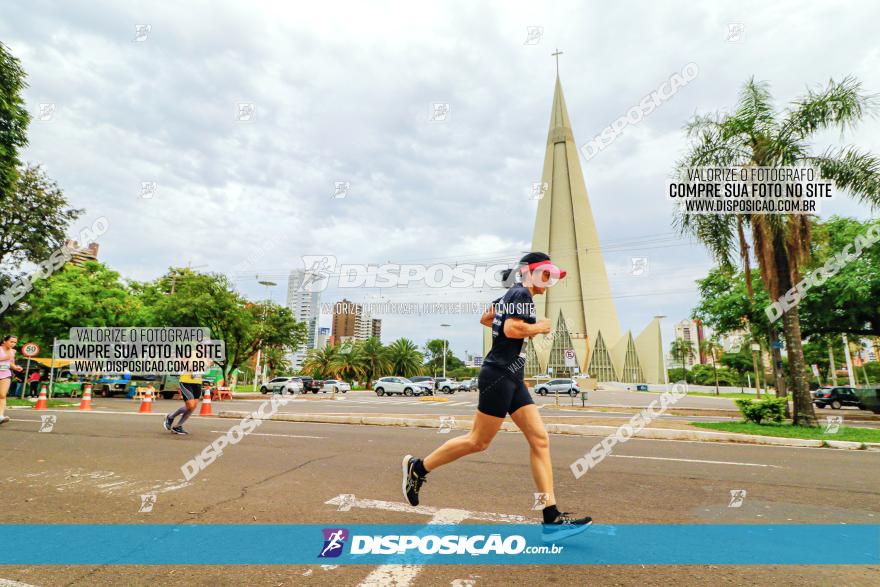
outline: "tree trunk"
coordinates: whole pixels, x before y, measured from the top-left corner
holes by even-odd
[[[790,380],[792,384],[792,389],[794,412],[794,424],[802,426],[817,426],[817,421],[807,379],[805,373],[806,366],[802,346],[798,307],[794,306],[783,314],[784,330],[788,351]]]
[[[769,330],[771,344],[773,367],[777,398],[786,398],[788,394],[788,388],[783,367],[781,349],[774,347],[772,343],[779,340],[779,334],[775,326],[771,324]],[[791,411],[786,401],[785,412],[785,416],[791,419]]]

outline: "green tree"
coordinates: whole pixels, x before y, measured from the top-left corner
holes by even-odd
[[[391,365],[393,371],[393,375],[407,377],[418,375],[422,371],[423,355],[419,351],[417,346],[411,341],[405,338],[401,338],[393,342],[388,348],[388,359]]]
[[[0,210],[4,211],[0,219],[5,215],[7,208],[15,198],[18,169],[20,165],[19,150],[27,145],[27,130],[30,120],[23,95],[23,91],[27,87],[26,75],[18,59],[14,57],[8,47],[0,41]],[[4,258],[0,254],[0,262]]]
[[[767,84],[750,80],[745,84],[734,112],[697,116],[688,123],[687,131],[692,143],[688,152],[679,165],[680,172],[689,167],[721,166],[726,167],[770,167],[800,165],[816,167],[825,179],[833,180],[838,188],[872,204],[880,203],[880,159],[854,147],[831,148],[814,155],[810,148],[811,137],[818,131],[829,129],[844,129],[858,122],[873,109],[874,97],[862,93],[859,82],[849,77],[839,82],[830,81],[824,89],[810,90],[781,114],[775,111]],[[809,219],[805,215],[761,214],[741,216],[711,215],[691,215],[679,213],[675,222],[681,232],[700,240],[723,266],[728,267],[735,253],[746,257],[748,249],[743,224],[747,223],[763,283],[773,299],[778,299],[800,280],[800,272],[809,257],[811,234]],[[793,387],[795,424],[816,426],[816,419],[806,378],[798,309],[796,305],[783,314],[783,330],[788,348],[790,377]]]
[[[387,348],[383,346],[379,340],[375,337],[371,337],[359,345],[359,350],[362,360],[364,368],[364,375],[367,381],[368,387],[376,379],[383,376],[390,371],[392,367],[389,358],[389,352]]]
[[[682,369],[687,369],[687,360],[694,357],[693,346],[691,343],[680,338],[676,338],[670,345],[670,353],[673,358],[678,360],[678,362]]]
[[[64,243],[66,233],[71,222],[79,217],[83,210],[70,208],[67,200],[62,191],[55,182],[48,178],[40,166],[27,166],[17,175],[14,194],[4,200],[0,211],[0,266],[17,267],[23,260],[37,263],[45,260]]]
[[[306,325],[295,320],[290,309],[269,302],[251,303],[234,291],[225,275],[196,272],[186,268],[173,268],[164,276],[149,284],[141,284],[138,289],[146,310],[147,320],[153,325],[184,327],[210,327],[211,337],[225,342],[225,359],[217,362],[227,380],[232,372],[243,365],[261,349],[278,348],[288,350],[301,347],[306,338]]]
[[[99,262],[89,261],[80,267],[69,264],[51,276],[34,282],[32,291],[22,299],[20,313],[14,317],[13,331],[21,338],[33,340],[50,353],[53,338],[67,339],[71,327],[135,326],[142,325],[144,314],[141,302],[120,279],[120,275]]]
[[[718,376],[717,366],[716,362],[723,350],[723,349],[716,339],[712,338],[701,340],[700,347],[700,352],[705,355],[709,356],[711,360],[716,390],[716,395],[720,395]]]

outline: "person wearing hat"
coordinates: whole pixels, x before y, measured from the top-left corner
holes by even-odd
[[[553,474],[548,435],[539,412],[524,381],[525,359],[522,349],[525,339],[551,332],[549,319],[536,320],[533,296],[540,295],[565,276],[566,272],[554,265],[547,254],[533,251],[521,259],[516,270],[520,278],[518,283],[513,283],[501,299],[481,317],[481,323],[492,328],[492,346],[483,363],[479,377],[479,404],[469,434],[450,439],[422,460],[407,454],[403,460],[403,494],[412,507],[419,504],[419,492],[429,472],[463,457],[488,448],[508,414],[527,439],[530,449],[530,460],[533,477],[543,502],[543,537],[548,540],[557,540],[580,533],[592,523],[591,517],[578,518],[557,508],[553,485]]]

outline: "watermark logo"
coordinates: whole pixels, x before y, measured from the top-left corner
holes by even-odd
[[[454,416],[441,416],[439,426],[438,433],[443,434],[447,434],[454,430],[456,425],[455,418]]]
[[[450,103],[431,103],[429,106],[429,122],[447,122],[451,111]]]
[[[145,181],[141,183],[140,199],[152,199],[156,194],[158,186],[156,181]]]
[[[334,199],[343,199],[347,197],[350,191],[351,187],[351,183],[348,181],[336,181],[334,184],[334,192],[331,198]]]
[[[240,102],[236,104],[236,108],[235,121],[240,122],[247,123],[255,121],[256,117],[256,107],[255,103],[249,102]]]
[[[727,42],[732,43],[737,43],[742,41],[744,36],[745,25],[742,23],[728,23],[727,28],[727,34],[726,38]]]
[[[743,489],[735,489],[730,491],[730,500],[728,506],[730,508],[740,508],[743,504],[747,494],[747,491]]]
[[[542,510],[547,506],[547,502],[549,499],[549,494],[547,493],[535,492],[533,495],[533,504],[531,510],[535,511]]]
[[[37,120],[43,122],[47,122],[52,120],[57,106],[53,103],[40,103],[38,107],[38,111]]]
[[[536,182],[532,184],[529,199],[539,201],[543,199],[547,192],[549,188],[548,182]]]
[[[305,269],[304,273],[304,277],[297,291],[313,293],[325,290],[329,283],[330,276],[335,272],[337,261],[335,256],[323,255],[324,256],[310,255],[304,255],[302,258]]]
[[[157,496],[154,494],[145,494],[140,496],[141,498],[141,503],[139,508],[138,513],[148,513],[152,512],[154,506],[157,500]]]
[[[631,257],[631,268],[630,273],[634,276],[640,276],[648,274],[648,257]]]
[[[823,425],[823,430],[824,434],[837,434],[839,431],[843,423],[843,417],[838,415],[832,416],[826,416],[825,421]]]
[[[647,116],[653,113],[657,108],[670,99],[682,88],[695,79],[700,71],[696,63],[691,62],[684,66],[680,72],[673,73],[668,79],[664,81],[653,91],[641,99],[639,104],[635,105],[599,133],[588,143],[581,147],[581,153],[587,161],[612,144],[623,132],[627,126],[638,124]]]
[[[587,453],[572,463],[570,468],[575,478],[579,479],[590,470],[594,468],[606,458],[612,454],[613,449],[617,444],[626,442],[636,435],[655,419],[659,418],[670,407],[687,395],[687,382],[681,381],[672,386],[671,391],[665,392],[657,399],[653,401],[643,410],[636,414],[626,423],[622,425],[612,434],[604,438]]]
[[[322,530],[324,536],[323,547],[317,558],[335,558],[340,556],[343,550],[344,545],[349,536],[349,530],[342,528],[326,528]]]
[[[150,34],[152,29],[152,24],[134,24],[135,30],[135,35],[132,42],[145,42]]]
[[[526,45],[536,45],[540,43],[542,39],[544,30],[543,26],[527,26],[527,34],[526,39],[523,44]]]
[[[41,415],[41,422],[39,430],[41,433],[45,432],[47,433],[52,432],[57,421],[57,415]]]

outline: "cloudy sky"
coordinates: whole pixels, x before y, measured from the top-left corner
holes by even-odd
[[[255,299],[267,295],[257,280],[273,280],[272,299],[284,303],[288,271],[303,267],[302,255],[333,255],[339,263],[436,263],[516,259],[530,244],[536,205],[528,192],[540,178],[555,72],[551,51],[559,47],[561,76],[577,145],[581,146],[689,62],[699,65],[697,78],[583,166],[622,326],[638,332],[655,314],[667,314],[667,341],[673,321],[687,316],[697,299],[694,282],[713,264],[698,245],[677,238],[669,225],[673,210],[662,194],[666,176],[685,145],[681,127],[692,114],[732,107],[741,84],[751,76],[770,82],[780,105],[804,93],[805,87],[854,74],[869,92],[880,92],[880,43],[875,32],[880,10],[874,2],[555,2],[545,7],[533,2],[310,2],[45,2],[13,1],[0,21],[0,38],[21,60],[29,75],[28,104],[35,116],[25,159],[42,163],[76,206],[86,208],[83,226],[104,215],[110,228],[100,239],[102,260],[128,278],[145,281],[181,264],[229,274],[241,292]],[[406,336],[419,343],[447,334],[457,355],[481,348],[476,315],[392,316],[384,316],[383,340]],[[323,293],[322,302],[386,300],[417,302],[487,301],[496,296],[491,290],[383,289],[330,289]],[[880,152],[880,123],[874,118],[849,133],[817,137],[817,148],[843,142]],[[869,217],[870,211],[842,198],[825,205],[822,213]],[[632,257],[648,257],[648,275],[631,275]],[[433,103],[450,104],[446,121],[431,121]],[[337,181],[351,186],[345,198],[333,198]],[[254,109],[250,120],[239,120],[240,103]],[[155,182],[155,192],[144,195],[144,182]],[[529,37],[529,27],[541,27],[540,37]]]

